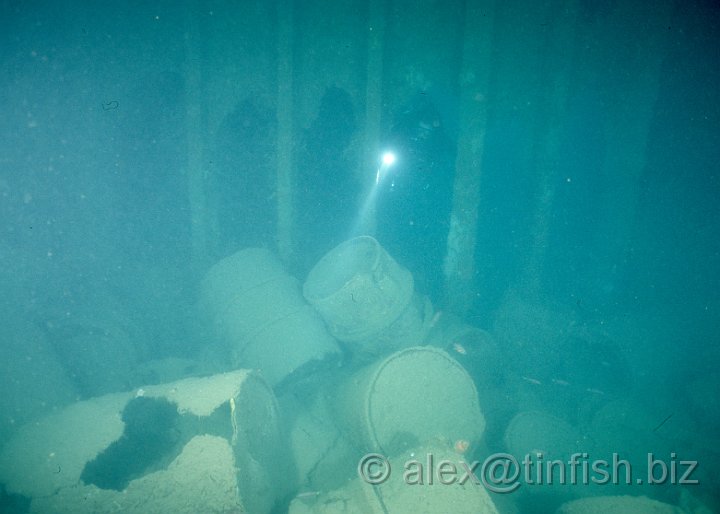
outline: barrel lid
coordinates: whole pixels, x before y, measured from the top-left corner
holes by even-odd
[[[482,437],[485,427],[485,420],[480,408],[477,391],[471,378],[460,364],[443,351],[432,347],[412,347],[396,353],[387,358],[375,371],[366,398],[366,413],[370,436],[380,449],[389,453],[434,440],[443,439],[453,444],[458,441],[476,442]]]

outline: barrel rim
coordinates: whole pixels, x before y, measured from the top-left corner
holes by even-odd
[[[372,399],[374,396],[376,383],[378,378],[388,365],[407,354],[412,353],[422,353],[435,354],[441,357],[460,372],[470,387],[471,395],[471,401],[477,406],[483,430],[479,430],[481,438],[485,431],[486,425],[485,418],[480,405],[479,396],[475,382],[464,367],[448,353],[440,348],[432,346],[414,346],[397,351],[381,361],[369,377],[369,383],[372,384],[372,390],[367,393],[364,398],[363,405],[366,419],[367,431],[371,442],[380,449],[384,451],[383,444],[379,440],[374,420],[372,414]]]
[[[351,272],[341,284],[333,283],[332,288],[328,286],[323,287],[321,292],[319,287],[323,282],[322,278],[327,276],[326,272],[328,268],[328,261],[335,258],[352,246],[358,246],[368,244],[373,253],[374,260],[367,271],[374,269],[380,259],[383,249],[379,242],[371,236],[364,235],[355,237],[341,243],[326,253],[313,267],[308,274],[303,286],[303,294],[308,301],[313,302],[320,302],[329,299],[342,290],[345,285],[352,281],[356,274],[356,270],[350,269]],[[338,268],[333,264],[332,269]]]

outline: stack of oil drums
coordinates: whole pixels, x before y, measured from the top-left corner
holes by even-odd
[[[438,318],[428,299],[415,292],[412,275],[389,255],[374,238],[363,236],[346,241],[326,254],[310,272],[303,288],[303,295],[322,317],[330,333],[346,347],[354,358],[332,377],[298,417],[291,437],[300,479],[307,487],[333,491],[293,502],[289,511],[294,514],[326,512],[323,506],[347,504],[366,512],[385,512],[390,506],[412,512],[435,503],[457,506],[456,512],[496,513],[492,502],[483,489],[438,488],[430,495],[407,495],[408,488],[389,483],[379,492],[358,480],[347,482],[348,477],[356,476],[357,457],[373,451],[399,461],[428,452],[459,459],[482,439],[485,423],[474,382],[463,367],[441,347],[427,345],[428,335]]]
[[[342,503],[357,512],[420,511],[423,505],[453,505],[453,512],[496,514],[492,501],[482,488],[435,488],[418,495],[397,481],[376,488],[357,479],[357,463],[361,455],[378,451],[398,463],[416,454],[432,452],[439,457],[460,459],[481,441],[486,427],[475,384],[462,365],[446,351],[447,346],[427,345],[428,334],[439,340],[437,317],[428,299],[415,292],[412,275],[369,236],[351,239],[329,252],[310,273],[303,287],[285,270],[279,259],[266,249],[248,248],[216,263],[201,283],[199,304],[204,338],[224,360],[218,373],[205,377],[192,377],[94,397],[42,416],[17,431],[0,452],[0,481],[8,493],[27,497],[31,512],[238,512],[271,513],[289,492],[303,486],[324,491],[290,504],[289,513],[344,512],[333,508]]]

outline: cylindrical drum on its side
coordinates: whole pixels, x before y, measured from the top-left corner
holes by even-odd
[[[200,305],[200,312],[213,338],[225,346],[231,367],[257,368],[274,387],[307,364],[339,354],[337,343],[328,332],[321,318],[307,303],[302,296],[298,281],[287,273],[277,257],[265,249],[249,248],[223,259],[211,268],[202,283]]]
[[[286,272],[280,260],[269,250],[262,248],[246,248],[214,264],[203,279],[203,290],[204,294],[201,298],[201,303],[208,303],[201,308],[201,310],[215,311],[215,305],[226,305],[236,298],[239,294],[254,287],[279,277],[286,276]],[[211,296],[206,295],[211,292]]]
[[[573,453],[580,452],[590,452],[590,448],[582,447],[583,439],[578,429],[561,419],[541,411],[524,411],[517,414],[510,422],[505,432],[504,441],[507,450],[516,457],[523,457],[527,454],[542,454],[545,458],[568,460]]]
[[[519,487],[522,495],[545,495],[560,499],[577,497],[588,485],[578,474],[574,480],[570,474],[579,471],[577,466],[574,471],[569,463],[573,460],[581,460],[595,453],[590,441],[584,438],[578,429],[564,420],[541,411],[522,411],[515,415],[506,428],[504,436],[504,443],[507,451],[519,462],[528,462],[527,470],[517,482],[528,480],[527,485],[542,484],[542,487]],[[579,488],[577,483],[583,483],[583,487]]]
[[[389,255],[376,240],[368,236],[362,236],[344,242],[326,254],[309,273],[303,288],[303,294],[321,315],[328,325],[331,333],[338,339],[345,342],[358,342],[372,339],[380,334],[397,320],[411,301],[414,287],[412,275]]]
[[[339,419],[356,444],[370,451],[381,451],[390,456],[407,449],[435,441],[441,440],[459,448],[463,452],[481,439],[485,429],[485,420],[479,404],[477,392],[472,380],[460,364],[443,351],[432,347],[413,347],[395,353],[386,358],[359,371],[340,386],[335,399]]]

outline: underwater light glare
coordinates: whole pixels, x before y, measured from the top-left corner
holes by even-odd
[[[391,174],[390,170],[397,161],[396,154],[390,151],[385,151],[380,155],[379,164],[376,171],[374,184],[367,191],[365,199],[359,212],[358,217],[351,230],[351,237],[372,233],[375,226],[375,213],[377,200],[380,189],[379,185],[381,181],[385,180],[387,176]],[[390,177],[391,181],[391,188],[394,187],[394,177]]]
[[[387,167],[391,166],[395,163],[396,159],[396,157],[394,153],[390,152],[385,152],[382,156],[382,164]]]
[[[376,173],[376,185],[380,183],[381,178],[386,174],[388,170],[396,161],[396,156],[393,152],[387,151],[381,157],[381,164]]]

